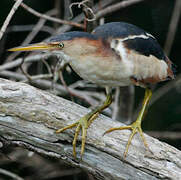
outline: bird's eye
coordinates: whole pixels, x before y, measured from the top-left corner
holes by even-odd
[[[58,44],[59,48],[63,48],[64,46],[64,44],[62,42]]]

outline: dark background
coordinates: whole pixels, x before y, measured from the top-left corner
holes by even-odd
[[[5,147],[0,155],[0,168],[7,169],[16,173],[22,177],[29,179],[84,179],[92,179],[91,175],[85,173],[80,170],[75,169],[59,162],[57,160],[44,158],[36,154],[31,159],[27,156],[29,152],[18,148],[6,149]],[[143,130],[155,136],[181,150],[181,136],[179,132],[181,131],[181,83],[174,85],[170,83],[170,86],[174,86],[170,90],[155,102],[151,106],[147,114],[146,119],[143,123]],[[107,15],[105,17],[105,22],[120,21],[125,21],[136,25],[144,29],[156,37],[161,46],[164,47],[175,2],[174,0],[149,0],[128,7]],[[25,38],[30,31],[13,32],[10,28],[15,25],[31,25],[36,24],[39,18],[34,16],[20,7],[19,7],[11,21],[6,32],[0,42],[0,66],[4,63],[6,58],[9,54],[6,49],[19,45]],[[181,66],[180,56],[181,46],[181,20],[179,20],[174,40],[169,56],[172,61],[177,67],[177,77],[181,72],[180,68]],[[46,12],[55,7],[55,0],[26,0],[25,3],[34,9],[42,13]],[[1,0],[0,5],[0,27],[3,23],[14,3],[14,0]],[[136,87],[135,108],[143,97],[144,93],[144,89]],[[38,42],[50,36],[50,34],[45,32],[39,32],[32,42]],[[64,175],[50,176],[42,176],[46,172],[50,175],[50,172],[58,171],[61,170],[68,173]],[[170,137],[165,137],[162,133],[158,135],[153,132],[167,132],[178,133],[178,136]],[[81,78],[74,74],[70,80],[69,75],[65,74],[66,75],[65,79],[68,84]],[[159,84],[155,87],[155,91],[162,87],[166,87],[168,82],[164,82]],[[60,25],[47,21],[46,25],[55,28]],[[82,10],[74,7],[74,15],[78,14]],[[59,8],[63,11],[59,14],[60,19],[65,10],[62,8]],[[42,164],[46,164],[42,169],[38,169]],[[11,179],[3,175],[2,179]],[[25,158],[21,158],[20,154],[24,154]],[[36,166],[32,163],[36,161]],[[73,28],[73,30],[77,30],[77,28]],[[47,164],[51,164],[50,168]],[[1,179],[1,173],[0,178]]]

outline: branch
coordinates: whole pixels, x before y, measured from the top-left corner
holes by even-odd
[[[72,28],[71,27],[70,25],[64,25],[59,28],[58,29],[55,34],[58,34],[63,32],[68,31]],[[75,22],[79,23],[83,21],[85,17],[84,14],[85,13],[80,13],[80,14],[76,16],[76,17],[71,20],[74,22]],[[103,8],[116,1],[117,0],[105,0],[101,1],[101,8]],[[100,10],[100,3],[98,3],[92,8],[94,13],[95,12],[96,12]]]
[[[172,15],[170,22],[169,28],[168,31],[167,38],[166,40],[164,49],[167,54],[168,55],[169,55],[172,47],[173,42],[175,37],[176,31],[178,26],[181,13],[181,2],[180,0],[176,0],[175,3],[175,4]]]
[[[11,62],[6,63],[0,66],[0,71],[1,71],[13,68],[20,66],[23,60],[25,61],[23,62],[27,62],[27,63],[40,61],[42,59],[48,59],[50,57],[55,56],[50,52],[46,52],[48,53],[43,53],[30,56],[27,57],[23,59],[24,58],[19,58]]]
[[[171,90],[178,87],[181,87],[181,74],[178,74],[174,81],[170,81],[168,82],[163,86],[158,89],[154,92],[150,102],[149,105],[150,106],[151,106],[162,97]]]
[[[23,0],[17,0],[13,6],[5,21],[4,22],[3,26],[1,27],[0,34],[0,41],[4,33],[5,32],[8,25],[10,21],[17,9],[19,7]]]
[[[165,85],[159,88],[155,91],[153,93],[152,97],[148,106],[150,107],[161,98],[166,95],[169,91],[175,88],[176,89],[180,87],[181,87],[181,73],[179,74],[178,74],[176,78],[175,79],[175,80],[167,82]],[[137,115],[138,114],[140,109],[142,105],[142,101],[138,106],[136,110],[134,112],[133,119],[135,119]]]
[[[112,119],[119,121],[120,121],[127,124],[131,123],[133,118],[132,118],[134,103],[135,87],[132,85],[133,86],[121,87],[116,88],[116,90],[114,100],[114,106],[112,115]]]
[[[84,169],[94,175],[98,179],[131,179],[131,178],[143,180],[146,179],[179,179],[181,176],[181,152],[175,148],[167,144],[145,135],[153,154],[146,152],[139,138],[135,138],[130,148],[128,156],[124,161],[122,157],[128,137],[130,131],[122,131],[103,136],[104,131],[111,127],[121,126],[121,123],[112,121],[108,118],[102,115],[98,118],[95,121],[89,129],[85,153],[82,161],[75,160],[72,155],[72,147],[71,143],[74,135],[74,130],[68,130],[60,134],[55,134],[55,130],[73,122],[81,117],[88,112],[88,110],[74,103],[35,88],[27,84],[14,82],[0,78],[0,139],[3,144],[15,144],[32,150],[41,154],[61,159],[65,162]],[[80,152],[80,146],[77,147],[78,155]]]
[[[131,5],[133,5],[140,2],[145,1],[143,0],[125,0],[120,2],[107,7],[104,9],[97,12],[95,16],[96,16],[96,19],[98,19],[106,15],[116,11],[123,8],[127,7]]]
[[[96,99],[99,99],[101,96],[99,92],[99,94],[94,92],[84,91],[80,91],[76,89],[70,88],[69,89],[73,94],[80,98],[85,100],[86,101],[90,104],[93,105],[97,104],[97,101],[91,97],[92,96],[95,96]],[[23,82],[27,81],[27,77],[19,73],[8,71],[0,71],[0,75],[1,77],[10,78],[23,81]],[[52,86],[52,81],[41,79],[35,79],[31,77],[31,84],[36,85],[34,86],[39,87],[45,89],[50,89]],[[65,87],[61,85],[56,83],[55,85],[54,83],[54,87],[58,94],[60,94],[62,96],[68,93]],[[89,95],[91,94],[91,96]]]
[[[34,26],[31,30],[30,32],[19,46],[23,46],[29,44],[39,32],[42,28],[46,21],[46,19],[42,18],[41,17],[35,26],[34,24]],[[14,59],[22,52],[15,52],[13,53],[12,53],[7,57],[6,62],[12,61]],[[53,15],[57,13],[55,9],[53,9],[49,11],[45,14],[48,15]]]
[[[62,24],[65,24],[73,26],[80,28],[84,28],[84,26],[80,24],[76,23],[72,21],[68,21],[56,18],[40,13],[37,11],[36,11],[30,7],[25,4],[26,3],[21,3],[20,5],[30,13],[38,17],[46,19],[51,21],[54,22]],[[18,0],[14,0],[16,1]]]
[[[2,174],[6,176],[8,176],[16,180],[22,180],[24,179],[11,172],[4,169],[1,169],[0,167],[0,174]]]

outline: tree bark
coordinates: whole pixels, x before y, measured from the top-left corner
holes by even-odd
[[[55,96],[45,91],[39,90],[27,84],[15,82],[3,79],[0,79],[0,140],[2,144],[19,145],[39,153],[45,155],[61,159],[61,160],[74,166],[82,168],[90,172],[98,179],[137,179],[141,180],[150,179],[181,179],[181,152],[175,148],[146,135],[145,136],[152,153],[146,151],[139,137],[135,137],[130,147],[127,158],[123,160],[123,155],[130,131],[124,130],[126,131],[119,131],[103,136],[102,135],[108,128],[122,126],[123,124],[111,121],[108,117],[101,115],[96,119],[88,130],[88,134],[85,153],[81,162],[79,159],[80,145],[78,142],[77,153],[78,157],[76,161],[72,155],[72,141],[74,134],[74,130],[72,129],[60,134],[55,134],[55,130],[74,122],[88,112],[89,110],[65,99]]]

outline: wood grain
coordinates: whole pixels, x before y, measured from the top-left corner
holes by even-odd
[[[0,142],[3,144],[7,144],[11,145],[16,144],[45,155],[61,159],[61,160],[74,166],[79,167],[93,174],[98,179],[137,179],[141,180],[150,179],[180,179],[181,175],[181,152],[175,148],[146,135],[145,136],[150,147],[151,153],[146,151],[139,137],[135,136],[134,140],[131,145],[128,153],[128,157],[124,160],[123,155],[127,141],[130,132],[126,130],[117,132],[103,136],[104,131],[112,127],[121,126],[121,123],[112,121],[107,117],[100,115],[91,126],[88,131],[87,143],[85,153],[82,161],[75,160],[72,155],[72,145],[71,145],[74,133],[74,130],[68,130],[60,134],[55,134],[55,130],[73,122],[81,117],[89,111],[89,110],[74,103],[53,95],[49,93],[35,88],[27,84],[15,82],[3,79],[0,79]],[[79,156],[80,148],[80,143],[78,143],[77,151]]]

